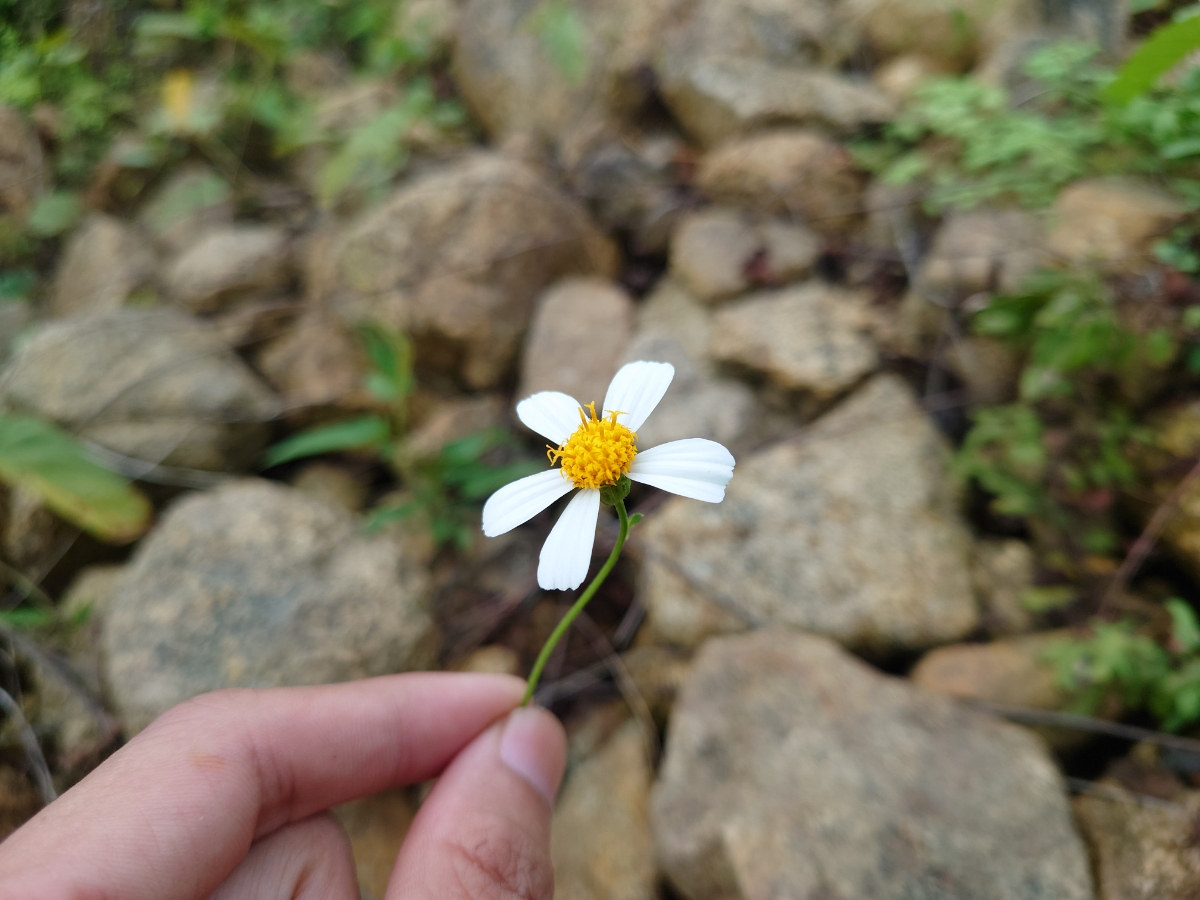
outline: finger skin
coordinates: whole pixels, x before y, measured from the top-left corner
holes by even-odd
[[[324,813],[285,826],[256,842],[242,861],[208,900],[359,900],[360,895],[349,839],[341,826],[331,814]]]
[[[208,896],[246,854],[255,839],[341,802],[435,776],[479,733],[518,704],[524,682],[505,676],[448,673],[413,673],[329,686],[215,692],[193,699],[169,711],[0,846],[0,900],[199,900]]]
[[[492,727],[463,751],[446,770],[422,806],[402,846],[386,894],[388,900],[549,900],[553,897],[553,873],[550,852],[550,823],[553,797],[561,779],[566,757],[566,740],[560,723],[543,709],[521,709],[508,721]],[[523,760],[504,762],[502,748],[505,732],[518,717],[524,717],[526,746]]]

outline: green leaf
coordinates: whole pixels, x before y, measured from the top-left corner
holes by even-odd
[[[374,371],[368,374],[364,383],[370,393],[384,402],[397,404],[405,399],[415,386],[413,371],[413,348],[407,336],[395,330],[374,322],[361,323],[358,329]]]
[[[1103,92],[1107,98],[1118,103],[1127,103],[1151,89],[1160,77],[1200,46],[1200,16],[1164,24],[1147,38],[1128,59],[1119,71],[1117,77]]]
[[[54,610],[41,608],[22,607],[16,609],[0,611],[0,624],[19,630],[27,630],[44,629],[56,623],[57,617]]]
[[[1180,654],[1191,654],[1200,648],[1200,625],[1195,610],[1189,605],[1179,598],[1172,598],[1166,601],[1165,605],[1172,619],[1172,639]]]
[[[11,485],[24,488],[37,495],[48,508],[97,537],[112,543],[125,543],[139,536],[149,522],[151,507],[146,498],[125,479],[93,461],[79,441],[49,423],[30,417],[2,414],[0,418],[0,479]]]
[[[51,237],[62,233],[73,227],[82,215],[83,207],[77,193],[66,191],[54,191],[42,196],[30,214],[27,224],[29,231],[39,237]]]
[[[387,420],[378,416],[368,416],[360,418],[318,427],[299,433],[280,442],[269,448],[264,457],[264,469],[296,459],[331,452],[382,447],[390,438],[390,427]]]
[[[586,35],[583,23],[574,8],[564,0],[552,0],[540,8],[531,19],[531,24],[552,62],[573,85],[582,82],[587,73],[588,61],[585,50]]]
[[[1078,595],[1077,588],[1067,585],[1028,588],[1021,597],[1021,605],[1029,611],[1039,613],[1061,608],[1073,602]]]

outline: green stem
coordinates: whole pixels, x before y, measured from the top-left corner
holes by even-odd
[[[615,505],[620,525],[620,531],[614,547],[604,565],[548,638],[539,655],[530,673],[521,706],[527,706],[531,701],[543,671],[556,645],[610,574],[620,554],[629,532],[630,523],[623,500]]]

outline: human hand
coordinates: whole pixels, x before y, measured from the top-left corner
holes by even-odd
[[[0,900],[201,900],[292,898],[296,900],[359,900],[349,841],[327,809],[351,799],[441,775],[415,819],[398,856],[385,897],[441,900],[492,898],[550,899],[554,890],[549,848],[551,806],[565,762],[565,738],[558,721],[542,709],[517,709],[525,683],[506,676],[436,673],[415,673],[319,687],[221,691],[197,697],[169,711],[0,845]]]

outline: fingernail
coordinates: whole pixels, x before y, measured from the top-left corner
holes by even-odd
[[[507,766],[530,784],[552,806],[562,776],[565,763],[565,741],[561,726],[549,712],[534,706],[514,710],[506,722],[500,744],[500,757]]]

